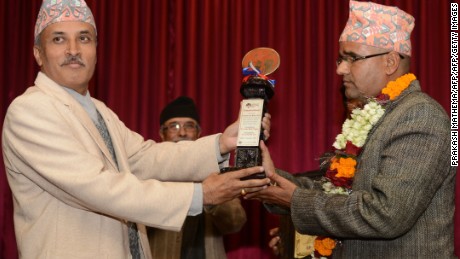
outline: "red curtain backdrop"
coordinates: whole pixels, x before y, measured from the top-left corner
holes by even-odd
[[[272,131],[268,145],[277,167],[293,172],[317,169],[317,157],[329,149],[344,120],[344,111],[340,89],[341,80],[335,73],[339,36],[348,17],[348,0],[297,0],[287,1],[265,0],[165,0],[143,1],[86,0],[94,14],[98,30],[98,63],[90,88],[91,95],[106,102],[130,128],[149,138],[158,140],[159,114],[165,104],[180,95],[188,95],[196,100],[202,119],[203,134],[221,132],[236,119],[239,109],[241,76],[241,61],[245,53],[256,47],[271,47],[279,52],[282,64],[271,77],[276,79],[275,95],[268,106],[272,117]],[[380,0],[375,2],[397,6],[413,15],[417,21],[412,37],[413,50],[412,69],[421,82],[423,90],[440,102],[446,110],[450,112],[450,4],[449,0],[430,1],[414,0]],[[38,69],[32,54],[34,26],[41,0],[8,0],[0,2],[0,118],[2,123],[9,103],[33,83]],[[268,247],[268,229],[278,225],[278,217],[267,213],[258,202],[243,201],[249,220],[241,232],[226,237],[226,246],[229,258],[273,258]],[[6,179],[3,161],[0,161],[0,258],[18,258],[13,227],[12,197]]]

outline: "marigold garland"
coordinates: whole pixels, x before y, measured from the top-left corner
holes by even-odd
[[[384,94],[388,95],[390,100],[394,100],[397,96],[399,96],[402,91],[407,88],[407,87],[412,81],[416,79],[415,75],[410,73],[400,77],[394,81],[389,82],[386,87],[382,90],[382,94]]]
[[[342,157],[338,159],[338,160],[334,158],[334,161],[331,163],[330,170],[337,170],[337,171],[336,177],[343,177],[350,178],[354,177],[355,168],[356,164],[356,160],[352,158],[348,157],[349,158],[342,158]]]
[[[347,195],[351,193],[351,188],[357,165],[357,158],[366,142],[369,133],[385,112],[385,107],[389,100],[392,101],[398,97],[403,91],[409,87],[410,83],[416,79],[414,74],[410,73],[402,76],[393,81],[389,82],[377,97],[369,99],[366,105],[362,108],[356,108],[352,111],[350,119],[345,120],[342,126],[342,132],[337,136],[333,146],[335,150],[333,154],[329,159],[329,166],[323,181],[323,192],[333,194],[342,194]],[[311,256],[314,258],[324,258],[330,256],[337,244],[336,240],[326,237],[316,237],[314,244],[315,251]]]
[[[321,256],[328,256],[332,255],[332,251],[336,246],[336,241],[330,238],[326,237],[318,237],[315,239],[314,246],[314,247],[317,253]]]

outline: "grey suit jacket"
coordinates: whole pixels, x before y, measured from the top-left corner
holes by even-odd
[[[216,154],[217,136],[209,136],[193,142],[187,141],[176,143],[155,143],[128,129],[111,110],[98,100],[93,101],[104,120],[110,133],[117,159],[118,165],[113,160],[98,130],[81,105],[63,89],[44,74],[39,73],[35,82],[36,86],[30,87],[24,94],[13,101],[8,110],[3,128],[2,143],[4,159],[8,179],[14,198],[14,218],[16,238],[21,258],[108,258],[123,259],[130,258],[128,239],[127,221],[137,222],[143,250],[144,258],[151,257],[144,225],[179,231],[190,207],[194,190],[193,184],[182,181],[201,181],[210,173],[219,171]],[[168,180],[176,182],[159,182]]]
[[[372,130],[359,158],[351,195],[328,195],[317,189],[312,181],[305,177],[297,179],[286,173],[280,173],[305,188],[297,188],[293,195],[291,203],[291,214],[294,225],[300,233],[338,237],[343,242],[333,251],[333,258],[454,258],[453,247],[454,233],[453,235],[454,189],[456,168],[450,167],[450,126],[448,117],[441,106],[421,91],[417,80],[395,100],[387,106],[385,114]]]

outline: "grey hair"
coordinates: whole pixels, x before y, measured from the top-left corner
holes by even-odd
[[[41,47],[41,38],[40,40],[41,33],[35,37],[34,42],[34,46]]]

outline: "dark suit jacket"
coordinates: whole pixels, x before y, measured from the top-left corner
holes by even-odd
[[[296,229],[301,233],[336,237],[344,241],[333,251],[333,258],[454,258],[453,245],[454,236],[453,229],[455,167],[450,167],[450,125],[448,117],[441,106],[421,91],[418,81],[414,81],[398,98],[387,106],[385,114],[371,131],[363,150],[358,159],[358,165],[353,184],[353,191],[350,196],[325,194],[320,190],[316,189],[311,179],[305,177],[295,178],[287,173],[279,172],[285,177],[305,188],[296,188],[291,201],[291,216]]]
[[[209,207],[205,207],[204,213],[196,216],[188,216],[180,232],[176,232],[153,228],[148,228],[148,233],[149,241],[152,252],[152,258],[161,259],[190,259],[194,258],[205,259],[227,259],[224,244],[223,235],[233,233],[240,231],[247,219],[245,211],[238,197],[232,200],[219,205]]]

